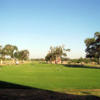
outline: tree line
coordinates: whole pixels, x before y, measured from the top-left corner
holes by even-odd
[[[5,45],[4,47],[2,46],[0,46],[0,59],[3,60],[7,59],[20,60],[27,60],[29,57],[29,51],[27,50],[23,50],[19,51],[17,46],[9,44]]]
[[[95,31],[94,36],[93,38],[89,38],[85,39],[84,44],[85,42],[86,48],[85,50],[86,54],[86,58],[90,58],[88,59],[83,59],[75,60],[76,59],[72,60],[75,62],[79,62],[83,61],[86,62],[90,62],[90,59],[92,61],[96,61],[99,65],[100,63],[100,32],[96,32]],[[46,61],[50,63],[54,62],[55,63],[59,63],[60,62],[61,64],[62,59],[66,58],[67,54],[67,51],[70,51],[70,49],[65,49],[64,46],[58,46],[54,47],[50,47],[49,51],[46,56],[45,59]]]
[[[18,47],[14,45],[8,44],[6,45],[3,47],[4,46],[0,46],[0,59],[3,60],[7,59],[10,58],[8,59],[19,60],[25,60],[29,59],[29,51],[27,50],[18,50]],[[96,62],[97,61],[98,64],[100,64],[100,32],[96,32],[95,31],[94,36],[93,38],[89,38],[85,39],[84,44],[85,42],[86,48],[85,50],[86,54],[86,58],[90,58],[92,62],[94,58]],[[68,51],[69,53],[70,49],[66,49],[63,45],[61,46],[55,46],[53,47],[51,46],[48,53],[47,54],[45,58],[45,62],[46,61],[49,63],[56,63],[54,64],[62,63],[62,61],[67,59],[67,53]],[[74,60],[75,62],[79,62],[84,60],[82,59],[78,59],[80,60]],[[86,59],[84,61],[87,62]]]

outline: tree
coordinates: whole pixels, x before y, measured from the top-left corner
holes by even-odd
[[[2,46],[0,44],[0,64],[2,64]]]
[[[85,40],[86,48],[85,52],[86,50],[86,57],[89,58],[97,58],[98,60],[99,65],[100,63],[100,32],[97,32],[95,33],[93,38],[89,38]]]
[[[50,61],[51,64],[52,62],[53,61],[57,58],[56,57],[52,51],[52,53],[50,52],[46,55],[45,59],[46,61]]]
[[[0,44],[0,60],[2,57],[2,46]]]
[[[67,56],[66,52],[71,50],[69,49],[65,49],[64,46],[59,46],[53,47],[51,46],[49,51],[45,58],[46,61],[51,61],[49,62],[55,61],[55,63],[58,63],[58,58],[60,62],[62,57],[66,57]]]
[[[19,59],[20,60],[27,60],[29,57],[29,51],[27,50],[22,50],[20,51],[15,53],[15,57]]]
[[[18,51],[14,53],[14,57],[17,59],[20,59],[20,52]]]
[[[15,60],[27,60],[29,57],[29,51],[27,50],[23,50],[19,51],[17,46],[8,44],[3,47],[0,45],[0,55],[1,63],[2,65],[2,60],[4,60],[8,58],[9,57],[11,59],[13,59],[13,63],[15,63]]]
[[[9,56],[14,59],[14,53],[17,52],[18,49],[17,46],[12,45],[8,44],[4,46],[6,47],[3,48],[3,54],[7,56]]]

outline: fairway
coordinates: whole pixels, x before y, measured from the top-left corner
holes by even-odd
[[[48,64],[38,64],[30,63],[32,64],[15,65],[1,66],[0,69],[0,81],[2,81],[17,84],[25,86],[30,86],[30,87],[43,89],[57,91],[65,91],[71,89],[100,89],[100,71],[99,69],[91,68],[74,68],[62,65]]]

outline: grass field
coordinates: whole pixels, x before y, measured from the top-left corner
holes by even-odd
[[[79,67],[81,68],[75,67],[71,67],[63,65],[47,64],[42,64],[30,63],[32,64],[15,65],[11,65],[1,66],[0,69],[0,81],[2,81],[17,84],[26,86],[30,86],[30,87],[43,89],[57,91],[64,92],[68,91],[73,93],[76,89],[77,94],[78,93],[83,90],[83,91],[87,89],[87,91],[93,92],[95,95],[95,91],[90,91],[96,89],[100,89],[100,69],[92,68],[85,68]],[[100,91],[99,91],[97,95],[100,95]],[[79,90],[78,92],[77,90],[78,88]]]

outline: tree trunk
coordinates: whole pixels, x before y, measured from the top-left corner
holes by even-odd
[[[100,64],[100,56],[98,59],[98,64]]]
[[[24,63],[24,60],[22,60],[22,63]]]
[[[62,57],[60,57],[61,63],[62,64],[63,64]]]
[[[55,64],[58,64],[57,60],[57,56],[56,55]]]
[[[15,64],[15,62],[14,58],[12,58],[13,64]]]
[[[50,57],[50,64],[52,64],[52,61]]]
[[[2,63],[2,58],[0,62],[2,66],[3,61]]]

